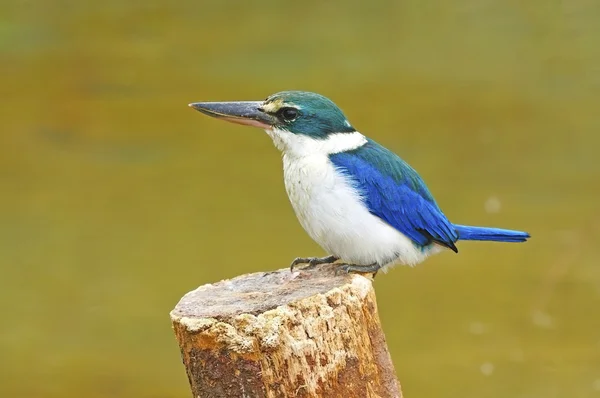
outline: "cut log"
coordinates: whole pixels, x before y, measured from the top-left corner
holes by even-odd
[[[277,397],[327,397],[362,398],[369,397],[394,398],[402,396],[378,316],[375,293],[370,278],[356,274],[335,274],[336,265],[323,265],[314,270],[290,272],[289,268],[272,272],[247,274],[228,280],[201,286],[185,295],[170,314],[194,398]]]

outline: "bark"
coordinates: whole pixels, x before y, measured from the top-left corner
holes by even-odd
[[[248,274],[213,284],[204,285],[184,296],[170,314],[194,397],[334,397],[353,398],[402,396],[378,316],[375,293],[370,278],[355,274],[334,275],[335,266],[323,265],[314,270],[289,272],[289,268],[272,272]]]

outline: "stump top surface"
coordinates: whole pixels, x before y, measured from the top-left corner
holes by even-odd
[[[308,271],[296,270],[292,273],[288,268],[269,272],[262,272],[242,275],[235,278],[201,286],[183,296],[171,313],[171,318],[213,318],[221,320],[226,320],[241,314],[251,314],[256,315],[275,308],[313,295],[326,293],[332,289],[353,282],[353,278],[361,278],[364,283],[370,284],[367,279],[359,275],[345,274],[335,275],[336,265],[322,265],[317,269]]]

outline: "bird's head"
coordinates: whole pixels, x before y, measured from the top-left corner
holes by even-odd
[[[339,149],[346,150],[348,146],[357,147],[356,142],[364,140],[364,136],[357,133],[344,114],[332,101],[325,97],[315,93],[299,91],[284,91],[269,96],[263,101],[219,102],[202,102],[189,104],[191,107],[207,115],[235,123],[263,128],[273,139],[277,147],[283,151],[300,152],[305,153],[317,150],[333,153]]]

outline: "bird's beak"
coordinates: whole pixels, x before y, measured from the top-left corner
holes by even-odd
[[[258,101],[242,101],[240,102],[201,102],[189,104],[189,106],[209,116],[239,124],[253,126],[265,129],[270,129],[276,121],[276,117],[264,112],[261,108],[262,102]]]

